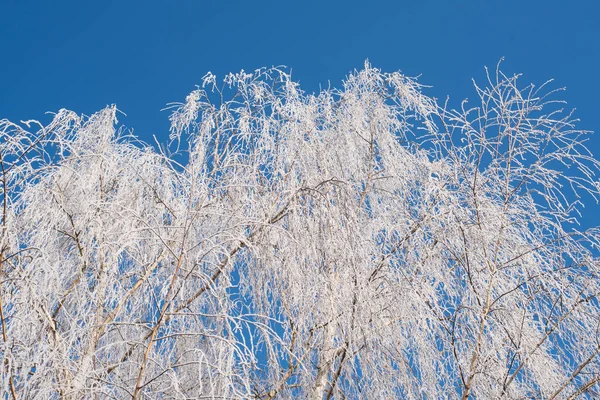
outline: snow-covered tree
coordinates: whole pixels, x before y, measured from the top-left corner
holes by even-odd
[[[595,175],[600,165],[584,147],[586,133],[575,128],[571,115],[563,112],[554,91],[518,86],[518,77],[492,71],[485,86],[475,86],[478,102],[455,110],[424,95],[418,82],[399,73],[384,73],[368,65],[348,76],[341,89],[306,94],[284,69],[273,68],[227,75],[221,82],[210,73],[182,104],[172,104],[170,145],[148,146],[117,126],[117,109],[111,106],[87,118],[61,109],[49,124],[0,122],[1,241],[0,246],[0,390],[2,399],[50,398],[371,399],[412,398],[549,399],[596,395],[600,378],[599,230],[577,228],[578,209],[600,193]]]

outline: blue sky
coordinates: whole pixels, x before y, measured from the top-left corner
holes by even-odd
[[[128,115],[118,119],[145,141],[152,142],[152,134],[162,143],[168,140],[168,113],[160,110],[169,102],[182,101],[208,70],[220,76],[231,71],[250,71],[262,66],[288,65],[305,90],[317,91],[320,85],[338,85],[348,72],[363,65],[367,57],[375,66],[388,71],[401,70],[409,76],[421,75],[420,82],[434,86],[425,92],[440,99],[450,95],[455,107],[463,97],[475,97],[470,78],[484,79],[484,65],[494,67],[501,57],[505,57],[503,67],[507,73],[524,72],[523,82],[541,83],[555,77],[557,86],[566,86],[568,90],[563,95],[581,120],[580,128],[600,132],[600,79],[598,73],[600,58],[600,1],[513,0],[507,1],[476,0],[364,1],[302,1],[122,0],[84,1],[62,0],[0,0],[0,52],[0,117],[15,121],[30,119],[50,120],[45,112],[66,108],[89,115],[109,104],[115,104]],[[600,224],[600,207],[591,205],[588,198],[583,226]],[[590,140],[590,147],[600,156],[600,134]]]
[[[330,81],[335,85],[352,69],[361,67],[366,57],[376,66],[387,71],[400,70],[411,76],[422,74],[420,82],[434,86],[426,92],[441,99],[450,94],[455,101],[474,94],[469,83],[472,77],[483,78],[483,65],[493,67],[501,57],[505,57],[504,68],[507,72],[524,72],[526,81],[541,83],[550,77],[568,89],[564,96],[582,121],[581,128],[599,131],[600,79],[597,72],[600,59],[600,3],[596,1],[489,1],[483,0],[459,1],[426,0],[414,1],[273,1],[149,0],[143,1],[1,0],[0,51],[0,117],[14,120],[44,118],[43,113],[65,107],[87,115],[113,102],[128,115],[120,120],[147,141],[155,133],[161,142],[167,139],[168,113],[159,111],[169,102],[183,100],[208,70],[221,76],[229,71],[252,70],[261,66],[288,65],[306,90],[313,91]],[[600,155],[600,137],[591,143]]]

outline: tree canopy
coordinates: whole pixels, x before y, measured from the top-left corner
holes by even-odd
[[[160,398],[253,399],[296,398],[328,399],[455,398],[572,398],[595,395],[600,381],[600,290],[597,228],[581,229],[575,223],[582,205],[599,195],[598,162],[585,147],[586,136],[549,86],[520,86],[518,77],[489,70],[485,85],[475,85],[476,101],[454,109],[425,95],[418,82],[399,73],[385,73],[368,65],[350,74],[340,88],[305,94],[284,68],[273,68],[227,75],[222,81],[209,73],[183,103],[172,104],[170,145],[149,146],[118,126],[114,105],[88,117],[60,109],[49,123],[0,121],[2,232],[0,248],[1,398]]]

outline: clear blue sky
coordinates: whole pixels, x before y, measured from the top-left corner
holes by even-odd
[[[569,90],[564,95],[582,122],[580,128],[600,131],[600,79],[598,74],[600,58],[600,1],[513,0],[509,1],[474,0],[354,1],[272,1],[148,0],[144,1],[0,0],[0,117],[15,121],[29,118],[44,119],[43,112],[67,108],[87,115],[113,102],[128,115],[119,119],[146,141],[155,133],[161,142],[167,140],[168,114],[160,111],[167,102],[183,100],[208,70],[221,76],[229,71],[250,70],[263,66],[288,65],[306,90],[313,91],[330,81],[335,85],[352,69],[361,67],[366,58],[385,71],[401,70],[408,75],[422,74],[420,82],[434,86],[426,92],[441,99],[449,94],[456,101],[473,94],[469,78],[483,78],[483,65],[493,67],[501,57],[505,57],[504,68],[508,73],[523,72],[527,82],[541,83],[550,77]],[[600,136],[591,140],[596,153],[600,155]]]

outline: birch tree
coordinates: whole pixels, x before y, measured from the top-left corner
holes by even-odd
[[[399,73],[385,73],[367,64],[347,77],[341,88],[305,94],[285,69],[275,68],[230,74],[221,80],[209,73],[183,103],[171,103],[169,144],[146,145],[117,124],[118,110],[112,105],[87,118],[61,109],[49,123],[0,121],[1,244],[0,251],[1,397],[7,399],[159,398],[190,399],[382,399],[401,398],[556,399],[598,396],[600,377],[599,230],[578,225],[584,203],[594,203],[600,188],[595,175],[600,164],[585,147],[586,136],[549,86],[521,86],[518,76],[505,75],[498,69],[488,72],[485,85],[475,84],[476,102],[463,102],[457,110],[426,96],[418,82]]]

